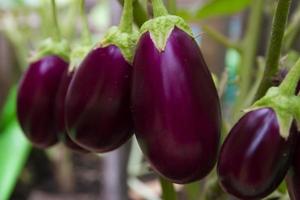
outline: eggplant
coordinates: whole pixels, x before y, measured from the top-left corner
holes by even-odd
[[[72,70],[66,70],[63,75],[56,95],[54,113],[55,111],[55,114],[56,130],[59,138],[64,144],[67,148],[72,150],[76,152],[85,153],[89,152],[71,140],[67,133],[65,119],[65,101],[68,88],[72,78],[74,74],[75,69],[70,69]]]
[[[127,62],[119,48],[115,45],[111,45],[105,46],[99,46],[91,50],[83,60],[79,66],[72,79],[69,87],[67,93],[65,105],[65,117],[68,133],[71,139],[84,148],[90,151],[101,153],[113,150],[126,142],[133,135],[133,123],[130,108],[130,90],[132,66]]]
[[[155,45],[149,31],[143,33],[137,46],[133,64],[133,77],[131,101],[137,140],[144,154],[151,164],[152,168],[159,174],[168,180],[180,184],[187,183],[201,179],[211,171],[215,164],[218,150],[220,135],[220,125],[221,115],[219,101],[216,89],[209,71],[199,48],[193,37],[181,29],[176,26],[171,31],[164,50],[159,50]]]
[[[223,145],[218,159],[217,170],[219,180],[223,189],[230,194],[242,199],[253,199],[262,198],[266,196],[276,189],[284,178],[290,166],[292,156],[294,151],[296,131],[296,126],[292,125],[290,135],[286,139],[281,136],[279,130],[279,124],[275,113],[272,108],[266,107],[247,112],[234,126],[231,130]]]
[[[32,63],[29,66],[22,78],[17,93],[17,117],[23,131],[28,138],[36,147],[43,148],[49,147],[53,145],[58,141],[55,122],[55,116],[54,111],[56,94],[63,74],[68,68],[68,62],[67,62],[58,56],[54,55],[49,55],[43,57]]]
[[[293,159],[292,166],[289,171],[286,177],[287,187],[288,188],[289,196],[291,200],[299,200],[300,198],[300,136],[298,132],[297,139],[297,144],[295,152]]]

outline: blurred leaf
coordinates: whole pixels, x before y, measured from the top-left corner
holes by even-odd
[[[251,0],[230,0],[232,1],[224,0],[212,0],[210,1],[199,9],[196,13],[196,18],[201,19],[218,16],[228,15],[233,14],[240,11],[244,9],[250,4]]]
[[[8,200],[14,188],[19,176],[28,157],[30,150],[30,145],[25,137],[16,121],[15,121],[9,125],[5,131],[0,134],[0,200]]]
[[[14,188],[19,176],[28,157],[30,150],[30,145],[21,130],[16,119],[15,111],[16,97],[16,88],[14,87],[11,91],[6,101],[6,103],[0,118],[1,122],[0,143],[0,200],[8,200]]]
[[[5,104],[0,114],[0,132],[4,130],[6,126],[12,122],[16,117],[16,89],[15,87],[11,89],[10,88],[10,92],[8,96]]]

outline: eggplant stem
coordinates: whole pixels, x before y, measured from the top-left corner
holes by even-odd
[[[279,64],[279,60],[282,47],[282,43],[285,30],[285,27],[287,23],[288,16],[291,3],[291,0],[279,0],[277,6],[274,18],[273,20],[271,37],[269,43],[266,58],[266,65],[264,73],[264,76],[255,97],[256,100],[263,96],[266,92],[268,88],[272,86],[272,82],[271,77],[272,77],[277,73]]]
[[[53,39],[56,41],[60,41],[61,37],[61,36],[58,23],[57,16],[56,4],[55,0],[51,0],[51,5],[52,15],[54,27],[53,35]]]
[[[174,200],[178,199],[176,197],[176,193],[174,187],[174,185],[170,182],[161,177],[159,177],[160,181],[160,183],[162,190],[162,199],[165,200]]]
[[[168,11],[172,14],[176,14],[177,10],[177,7],[176,0],[169,0],[167,1],[167,5]]]
[[[121,32],[132,33],[133,17],[133,0],[124,0],[124,4],[123,11],[119,27]]]
[[[152,0],[152,4],[154,17],[158,17],[168,15],[168,12],[164,4],[161,0]]]
[[[91,34],[89,30],[87,17],[85,11],[85,0],[80,0],[80,10],[81,22],[83,27],[82,40],[83,44],[90,45],[92,43]]]

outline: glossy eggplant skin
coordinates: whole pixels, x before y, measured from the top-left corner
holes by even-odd
[[[295,152],[293,159],[292,166],[289,171],[286,177],[286,180],[288,188],[289,196],[291,200],[299,200],[300,198],[300,135],[298,131],[297,140],[297,144]]]
[[[161,52],[156,48],[150,36],[150,32],[145,32],[141,37],[137,47],[133,65],[133,75],[132,94],[131,99],[137,139],[142,150],[154,170],[169,181],[181,184],[199,180],[208,174],[212,169],[215,163],[218,151],[220,132],[220,124],[221,116],[218,95],[211,76],[200,50],[197,44],[193,38],[179,28],[175,27],[172,31],[168,39],[165,49]]]
[[[59,57],[54,55],[50,55],[41,58],[35,62],[31,63],[21,80],[18,90],[17,99],[17,116],[22,129],[25,134],[28,138],[36,147],[45,148],[54,145],[58,140],[56,131],[54,115],[55,99],[59,84],[63,74],[68,68],[68,63]]]
[[[290,165],[295,146],[294,144],[296,133],[296,127],[292,125],[291,132],[287,140],[280,136],[279,130],[279,126],[275,112],[270,108],[261,108],[247,113],[239,120],[231,130],[223,145],[218,159],[217,170],[220,182],[224,190],[237,197],[243,199],[253,199],[262,198],[266,196],[276,189],[283,179]]]
[[[68,88],[72,78],[74,74],[74,69],[72,70],[66,70],[63,75],[56,95],[55,106],[55,114],[56,130],[59,137],[60,141],[62,141],[67,148],[72,150],[76,152],[85,153],[89,152],[71,140],[67,133],[65,119],[65,101]]]
[[[119,48],[113,44],[105,47],[97,47],[92,49],[80,65],[71,81],[67,94],[66,99],[65,117],[69,135],[71,139],[81,146],[91,151],[102,153],[113,150],[126,142],[133,135],[133,123],[130,108],[130,90],[132,66],[125,60]]]

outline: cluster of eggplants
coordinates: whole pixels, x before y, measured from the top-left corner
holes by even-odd
[[[143,152],[155,171],[172,182],[179,183],[186,183],[201,179],[209,173],[213,167],[215,163],[218,150],[220,129],[220,109],[218,97],[212,78],[197,44],[191,36],[179,28],[175,27],[169,36],[164,50],[162,51],[157,48],[148,31],[143,34],[138,42],[133,64],[133,80],[131,97],[136,134],[139,144]]]
[[[22,129],[25,134],[34,145],[40,148],[46,148],[56,144],[59,140],[59,138],[66,138],[63,141],[67,147],[77,151],[85,151],[69,139],[68,138],[64,124],[63,109],[64,111],[64,104],[63,100],[66,94],[65,88],[68,87],[69,81],[72,75],[68,71],[69,64],[63,59],[56,55],[47,55],[31,63],[22,78],[18,89],[17,102],[17,116]]]
[[[99,46],[92,49],[80,64],[70,83],[65,102],[65,113],[66,125],[71,139],[84,148],[94,152],[102,153],[115,149],[127,141],[133,135],[133,125],[130,108],[130,95],[131,73],[132,67],[125,59],[118,46],[113,45],[109,45],[105,47]]]
[[[231,130],[222,147],[219,157],[217,167],[217,171],[221,185],[225,191],[239,198],[246,199],[253,199],[265,197],[278,187],[286,175],[291,165],[294,154],[296,143],[299,138],[295,124],[292,125],[288,138],[286,139],[281,136],[279,132],[279,124],[275,112],[270,108],[261,108],[247,113],[239,120]],[[296,157],[294,164],[294,176],[289,175],[289,185],[290,189],[294,194],[297,190],[300,199],[300,181],[299,177],[300,173],[300,160]],[[288,70],[282,69],[272,82],[277,87],[287,74]],[[300,81],[296,90],[298,93],[300,86]],[[298,148],[299,154],[300,149]]]

